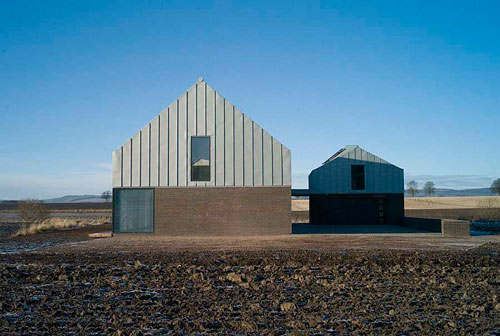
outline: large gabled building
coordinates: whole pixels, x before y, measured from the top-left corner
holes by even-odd
[[[118,233],[149,233],[165,235],[240,235],[287,234],[291,232],[290,196],[291,192],[291,151],[229,102],[201,79],[196,83],[113,153],[113,232]]]

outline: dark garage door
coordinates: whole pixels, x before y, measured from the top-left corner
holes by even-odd
[[[314,195],[310,199],[310,209],[311,223],[316,224],[360,225],[386,224],[387,221],[386,198],[382,197],[358,196]]]
[[[154,232],[154,189],[114,189],[114,216],[113,231],[118,233],[135,232]]]

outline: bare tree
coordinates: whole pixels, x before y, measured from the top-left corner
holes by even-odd
[[[105,191],[101,193],[101,198],[105,200],[105,202],[108,202],[111,198],[111,193],[108,189],[108,191]]]
[[[47,219],[50,215],[50,211],[39,201],[35,199],[28,199],[20,201],[18,209],[18,213],[23,223],[28,223],[41,222]]]
[[[430,197],[433,193],[434,195],[436,191],[435,184],[431,181],[427,181],[425,184],[423,189],[424,189],[426,195]]]
[[[500,195],[500,178],[498,178],[492,183],[490,188],[492,193]]]
[[[418,184],[416,181],[412,180],[407,183],[407,192],[410,196],[415,197],[418,193]]]

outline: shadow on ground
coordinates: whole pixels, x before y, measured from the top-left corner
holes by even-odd
[[[402,233],[427,233],[424,231],[406,227],[394,225],[322,225],[298,223],[292,225],[292,234],[364,234],[375,233],[379,234],[384,233],[389,233],[393,234]]]

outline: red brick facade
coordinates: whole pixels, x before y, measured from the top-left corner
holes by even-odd
[[[282,235],[291,233],[291,187],[274,186],[266,187],[165,187],[155,188],[155,196],[154,235],[182,236],[233,235]]]

